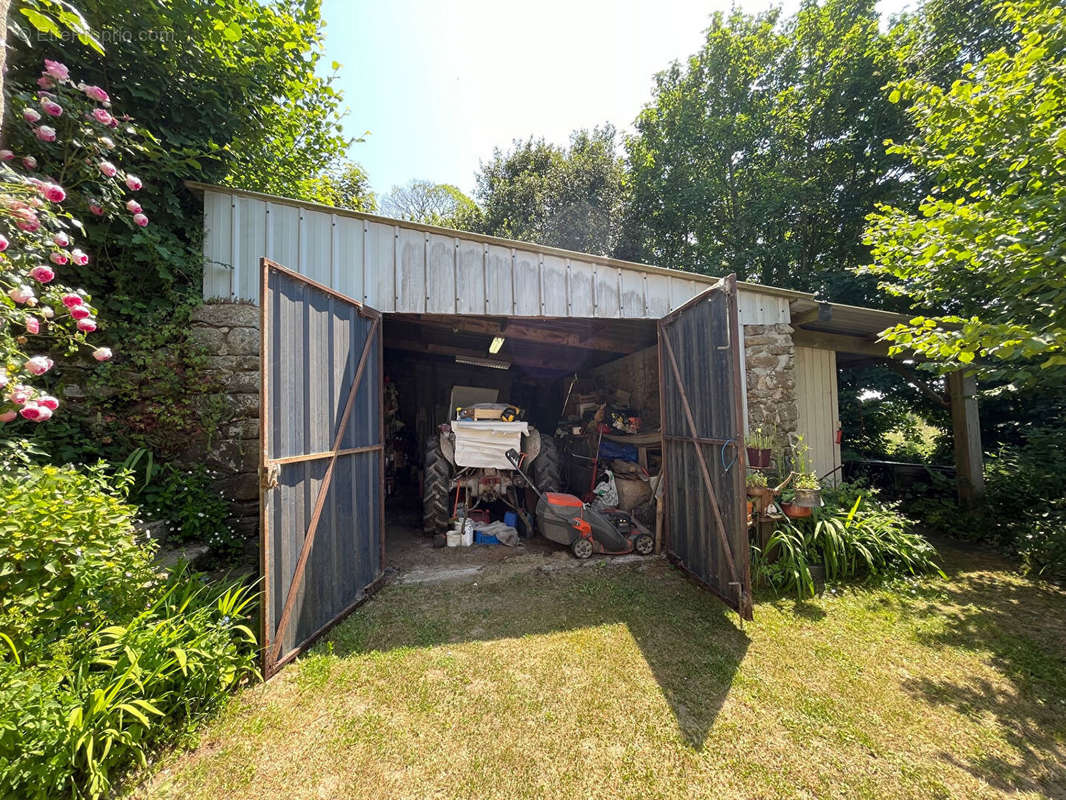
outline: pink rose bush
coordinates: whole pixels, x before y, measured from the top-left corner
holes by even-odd
[[[21,419],[36,423],[47,421],[60,407],[59,400],[38,384],[59,369],[47,349],[59,347],[71,355],[84,347],[96,362],[107,362],[114,356],[110,348],[89,344],[88,337],[98,329],[97,309],[87,293],[62,284],[63,272],[89,263],[80,216],[119,217],[133,228],[150,224],[141,203],[126,194],[143,188],[140,178],[122,170],[121,156],[146,150],[138,141],[139,131],[112,110],[110,97],[102,87],[73,82],[65,64],[46,59],[35,91],[16,91],[10,99],[15,121],[6,139],[9,149],[0,149],[0,336],[0,424],[12,424]]]

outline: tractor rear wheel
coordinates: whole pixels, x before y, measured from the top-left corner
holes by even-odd
[[[540,450],[531,467],[532,477],[538,489],[542,492],[559,492],[562,486],[561,477],[561,464],[559,454],[554,439],[543,434],[540,438]]]
[[[423,471],[422,489],[423,521],[424,534],[431,535],[446,530],[451,516],[449,498],[453,467],[440,448],[439,437],[433,436],[428,439]]]

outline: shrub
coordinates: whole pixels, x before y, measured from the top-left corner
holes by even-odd
[[[116,774],[145,760],[150,748],[177,736],[220,703],[228,691],[254,675],[255,639],[245,620],[254,594],[248,586],[214,586],[183,570],[168,576],[152,564],[152,543],[139,537],[133,526],[134,508],[125,501],[128,472],[116,480],[101,466],[89,469],[28,466],[8,457],[8,468],[0,471],[0,493],[6,509],[0,524],[0,796],[35,798],[64,796],[97,798],[109,791]]]
[[[808,519],[782,521],[771,535],[764,548],[753,547],[753,577],[780,593],[794,593],[801,597],[813,595],[815,588],[811,567],[823,566],[827,580],[881,577],[939,572],[935,562],[936,550],[926,539],[910,530],[910,521],[891,504],[881,502],[871,490],[844,483],[840,488],[823,490],[823,505]]]
[[[133,526],[136,508],[123,501],[126,482],[114,479],[101,465],[81,470],[48,466],[18,471],[0,476],[0,499],[6,512],[0,520],[0,629],[6,632],[21,651],[37,651],[69,635],[78,628],[93,628],[108,619],[125,618],[144,606],[144,597],[161,578],[152,563],[153,549],[149,542],[138,542]]]

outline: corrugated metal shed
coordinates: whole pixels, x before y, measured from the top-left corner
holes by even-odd
[[[204,193],[204,298],[258,299],[258,258],[267,257],[340,292],[384,312],[540,317],[659,319],[713,284],[718,278],[430,226],[233,189],[190,183],[189,187]],[[790,322],[789,300],[810,295],[751,284],[740,284],[739,309],[742,324]]]

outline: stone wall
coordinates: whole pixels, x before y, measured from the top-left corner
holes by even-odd
[[[766,325],[744,325],[744,335],[748,420],[751,431],[760,427],[776,430],[779,448],[787,443],[787,434],[798,429],[798,409],[796,396],[795,357],[791,326],[783,322]]]
[[[218,473],[217,488],[235,503],[238,528],[250,534],[258,526],[259,393],[260,389],[259,354],[259,308],[247,303],[220,302],[203,304],[191,316],[190,337],[207,350],[206,372],[221,393],[224,404],[230,413],[217,431],[208,432],[205,451],[198,455],[210,469]]]

